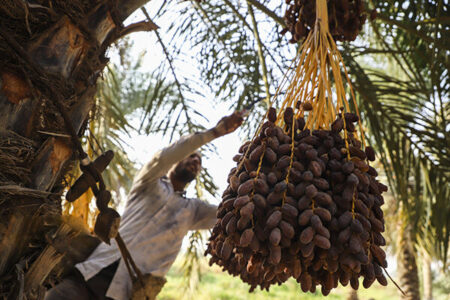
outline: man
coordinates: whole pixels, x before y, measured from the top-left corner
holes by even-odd
[[[196,150],[214,139],[234,131],[241,125],[243,120],[241,112],[236,112],[219,121],[215,127],[209,130],[184,137],[177,142],[160,151],[139,172],[134,180],[122,218],[119,231],[135,263],[143,274],[151,274],[158,277],[164,277],[173,263],[181,247],[183,237],[190,230],[208,229],[214,225],[216,220],[216,206],[208,204],[198,199],[189,199],[184,197],[184,189],[198,174],[201,168],[201,157]],[[106,299],[127,300],[131,298],[133,284],[115,241],[109,245],[103,243],[99,245],[86,261],[77,264],[75,272],[46,294],[46,300],[65,299]]]

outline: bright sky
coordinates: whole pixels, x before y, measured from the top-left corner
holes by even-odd
[[[227,185],[226,181],[227,175],[230,169],[235,166],[235,162],[232,161],[232,157],[236,154],[241,142],[237,132],[225,136],[217,139],[212,142],[216,147],[217,155],[213,153],[209,154],[208,157],[203,156],[202,163],[203,167],[207,168],[219,189],[219,195],[225,189]],[[140,166],[146,163],[156,152],[169,144],[169,138],[158,134],[149,136],[133,134],[131,137],[126,137],[126,141],[131,147],[128,152],[130,158]],[[226,106],[218,107],[213,108],[211,104],[204,100],[201,110],[201,112],[209,118],[210,122],[208,127],[212,127],[225,115],[229,113]],[[209,202],[216,204],[220,204],[220,199],[215,199],[205,192],[205,196]],[[192,187],[188,189],[188,196],[195,197],[195,192]],[[134,119],[130,122],[134,125],[140,124],[140,120]]]
[[[212,153],[202,159],[203,167],[207,168],[214,180],[215,184],[219,187],[218,193],[220,196],[227,185],[226,180],[229,170],[236,165],[232,160],[243,141],[239,136],[239,129],[233,133],[215,140],[212,144],[216,147],[217,155]],[[132,56],[138,55],[145,52],[143,70],[153,71],[158,65],[166,59],[160,46],[157,41],[154,32],[140,32],[129,35],[134,43],[132,50]],[[126,142],[132,147],[128,151],[130,158],[139,166],[145,164],[153,155],[156,152],[169,144],[169,138],[161,135],[146,136],[133,134],[131,137],[125,137]],[[213,94],[209,94],[206,88],[202,91],[206,96],[203,98],[199,97],[197,101],[193,106],[203,115],[207,117],[208,121],[201,121],[203,126],[210,128],[214,126],[223,117],[232,113],[228,108],[229,103],[218,104],[212,103]],[[174,61],[177,71],[182,71],[184,76],[195,78],[200,78],[199,72],[195,67],[196,63],[191,61],[184,61],[178,60],[175,56]],[[170,41],[164,39],[165,29],[169,26],[170,16],[167,16],[163,19],[154,20],[160,28],[159,31],[165,44],[169,44]],[[127,24],[141,21],[145,19],[142,13],[139,11],[126,20]],[[159,7],[161,1],[152,1],[147,5],[147,9],[151,16],[152,11],[151,7]],[[215,199],[210,195],[205,192],[205,196],[209,202],[216,204],[220,204],[220,199]],[[136,118],[128,121],[133,125],[139,126],[141,120]],[[192,186],[187,192],[189,196],[196,196]],[[114,51],[110,53],[112,61],[117,61]]]

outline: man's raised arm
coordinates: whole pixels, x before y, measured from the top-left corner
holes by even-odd
[[[135,186],[151,182],[165,175],[170,170],[172,166],[185,158],[196,150],[214,139],[230,133],[236,130],[243,122],[243,112],[235,112],[229,116],[223,118],[218,122],[216,126],[208,130],[182,137],[181,139],[158,152],[139,172],[135,179],[134,184]]]

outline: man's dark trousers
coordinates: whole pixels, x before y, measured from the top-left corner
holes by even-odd
[[[45,300],[75,300],[73,299],[82,300],[104,300],[111,299],[105,296],[106,293],[117,269],[119,262],[119,260],[104,268],[96,275],[87,281],[86,282],[80,272],[75,267],[71,274],[66,277],[57,285],[46,293]]]

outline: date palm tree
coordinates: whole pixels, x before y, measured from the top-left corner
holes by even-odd
[[[7,299],[40,298],[45,291],[43,284],[48,283],[50,271],[61,261],[64,254],[64,244],[68,242],[71,231],[60,225],[61,203],[61,193],[64,187],[64,176],[76,160],[83,158],[83,152],[78,146],[77,140],[85,131],[89,115],[94,106],[97,80],[108,61],[104,54],[110,45],[128,33],[141,30],[152,30],[156,28],[152,22],[144,21],[124,27],[123,22],[131,13],[146,2],[141,0],[123,1],[20,1],[7,0],[0,3],[0,113],[2,117],[0,128],[0,170],[0,297]]]

